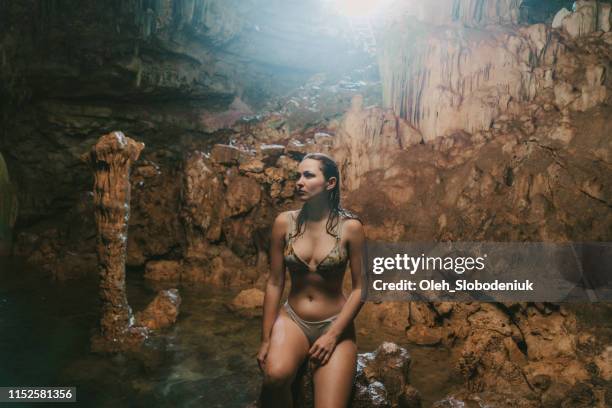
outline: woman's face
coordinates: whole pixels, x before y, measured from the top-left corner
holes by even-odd
[[[306,201],[332,190],[337,180],[333,177],[326,181],[322,171],[320,168],[320,163],[318,160],[310,159],[305,159],[298,165],[299,178],[296,184],[296,194],[301,201]]]

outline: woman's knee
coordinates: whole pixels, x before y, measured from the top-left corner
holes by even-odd
[[[268,361],[264,370],[264,378],[263,383],[265,387],[270,388],[282,388],[289,387],[291,384],[295,375],[295,372],[289,368],[279,365],[271,364],[270,365]]]

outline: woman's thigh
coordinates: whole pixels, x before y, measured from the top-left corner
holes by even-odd
[[[264,367],[264,373],[274,381],[289,378],[293,378],[297,370],[305,359],[309,350],[309,344],[305,335],[296,323],[289,317],[285,311],[281,308],[272,330],[269,348]]]
[[[328,362],[324,365],[317,368],[314,373],[313,379],[315,391],[315,408],[331,408],[346,407],[351,394],[356,367],[357,347],[353,336],[339,342],[333,352]]]

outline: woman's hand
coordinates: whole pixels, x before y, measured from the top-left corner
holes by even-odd
[[[337,336],[327,333],[325,333],[317,339],[310,349],[309,352],[310,359],[319,365],[325,365],[331,356],[337,344],[338,340]]]
[[[265,362],[268,352],[270,346],[270,342],[268,341],[262,341],[260,348],[257,354],[257,360],[260,370],[264,371],[265,366]]]

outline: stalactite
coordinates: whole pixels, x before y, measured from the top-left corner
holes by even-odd
[[[383,84],[383,104],[421,130],[426,141],[459,129],[472,133],[488,129],[494,118],[508,110],[508,101],[527,102],[535,99],[539,85],[545,82],[545,69],[539,68],[550,65],[559,49],[558,40],[553,47],[549,28],[543,25],[535,25],[528,28],[512,31],[494,26],[475,29],[455,26],[435,27],[428,24],[420,24],[412,18],[389,26],[380,41],[381,49],[379,60],[380,71]],[[521,3],[516,1],[505,1],[496,9],[486,8],[486,3],[456,3],[452,13],[459,13],[457,18],[463,18],[464,13],[478,14],[477,10],[483,9],[485,17],[498,12],[510,12]]]

